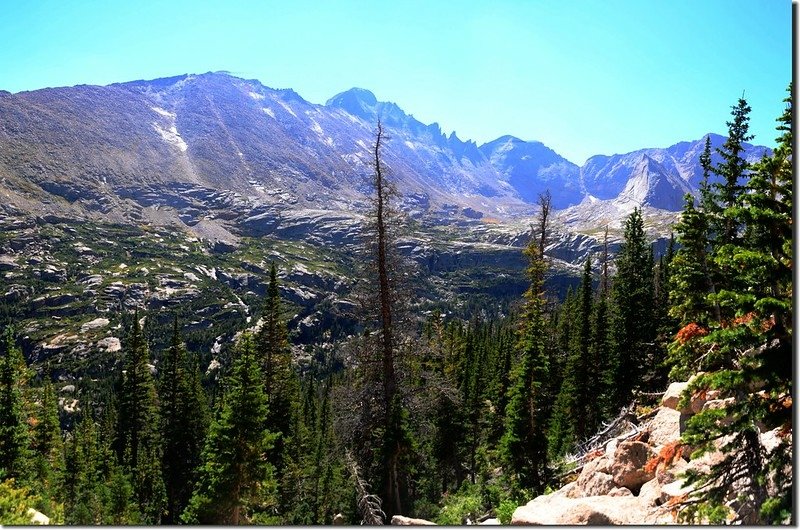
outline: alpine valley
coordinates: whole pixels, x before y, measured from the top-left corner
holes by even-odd
[[[109,369],[119,345],[119,310],[140,307],[165,315],[159,325],[166,326],[176,308],[187,317],[188,346],[202,352],[203,366],[212,366],[230,337],[258,315],[258,301],[265,292],[270,261],[278,266],[283,298],[291,304],[290,327],[298,359],[308,359],[352,331],[352,288],[365,216],[370,210],[371,151],[379,118],[388,134],[383,158],[409,223],[398,248],[418,265],[420,311],[434,311],[440,298],[454,299],[467,315],[478,305],[488,312],[501,312],[525,290],[523,246],[527,243],[539,193],[550,190],[555,211],[553,236],[546,252],[553,261],[548,282],[556,294],[579,282],[580,263],[600,249],[608,226],[612,253],[618,247],[623,219],[636,207],[642,207],[649,237],[662,252],[686,193],[696,193],[702,173],[699,160],[706,138],[621,154],[592,156],[580,167],[542,143],[504,136],[482,145],[444,133],[436,123],[425,125],[393,103],[379,101],[369,90],[354,88],[334,96],[324,105],[311,104],[291,89],[272,89],[258,82],[218,72],[99,86],[51,88],[13,94],[0,90],[0,301],[18,324],[26,357],[39,366],[44,360],[63,380]],[[745,144],[745,157],[753,163],[770,149]],[[720,147],[725,138],[711,133],[711,146]]]

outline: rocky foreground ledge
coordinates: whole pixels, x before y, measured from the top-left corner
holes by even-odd
[[[647,415],[644,423],[625,434],[612,438],[598,449],[590,452],[582,460],[583,464],[576,470],[577,478],[553,493],[539,496],[514,511],[510,524],[521,525],[626,525],[677,524],[680,504],[688,498],[693,490],[684,486],[683,473],[692,469],[705,472],[724,458],[720,451],[709,452],[698,458],[691,459],[692,448],[681,444],[680,438],[688,419],[703,410],[723,407],[729,403],[716,398],[713,392],[700,393],[692,397],[688,406],[682,409],[678,407],[681,395],[690,382],[678,382],[670,385],[662,397],[660,406]],[[777,429],[760,434],[760,441],[768,453],[780,442]],[[397,515],[392,520],[392,525],[431,525],[430,521]],[[496,519],[490,519],[479,524],[500,524]],[[731,498],[736,497],[736,491],[731,491]]]
[[[682,473],[692,469],[704,472],[724,458],[720,451],[709,452],[696,459],[690,457],[692,450],[680,443],[680,438],[689,417],[703,410],[722,407],[726,404],[723,400],[713,399],[714,395],[710,392],[693,396],[688,406],[682,409],[677,408],[680,397],[689,382],[672,383],[663,396],[660,406],[650,414],[651,418],[639,429],[608,441],[603,449],[589,453],[577,479],[550,494],[540,496],[514,511],[511,522],[518,525],[595,524],[678,524],[678,507],[693,491],[683,484]],[[777,430],[761,433],[761,443],[769,452],[779,441]]]

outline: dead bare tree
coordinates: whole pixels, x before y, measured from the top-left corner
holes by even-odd
[[[370,477],[380,477],[380,494],[388,517],[402,512],[402,504],[407,497],[408,481],[406,459],[411,446],[404,422],[405,397],[401,391],[403,352],[407,345],[407,335],[404,331],[409,315],[405,308],[408,298],[403,291],[405,275],[409,275],[409,265],[401,259],[396,245],[397,237],[403,223],[401,215],[392,205],[397,193],[387,176],[388,170],[382,159],[382,151],[387,138],[383,127],[379,120],[376,131],[374,147],[371,152],[373,167],[372,183],[373,193],[373,206],[365,232],[366,251],[363,277],[356,288],[358,301],[362,311],[359,320],[364,323],[364,332],[360,338],[355,357],[357,370],[354,379],[351,415],[354,411],[358,420],[344,436],[363,471]]]
[[[386,515],[381,508],[381,499],[376,495],[369,493],[369,485],[362,477],[358,466],[351,453],[348,450],[345,454],[345,459],[347,466],[356,485],[357,497],[357,505],[362,518],[362,525],[383,525]]]

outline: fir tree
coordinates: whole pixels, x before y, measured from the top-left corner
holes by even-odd
[[[273,502],[271,498],[275,485],[267,458],[276,436],[263,427],[268,410],[267,400],[263,388],[263,380],[252,337],[245,335],[240,340],[231,372],[226,381],[226,388],[217,414],[209,429],[202,454],[202,461],[197,482],[188,506],[181,517],[183,522],[193,524],[243,524],[249,522]]]
[[[576,323],[577,332],[571,337],[569,355],[562,384],[556,400],[551,420],[548,444],[551,457],[560,456],[593,433],[599,421],[600,412],[595,394],[599,386],[599,376],[596,362],[592,357],[591,334],[592,283],[591,260],[587,258],[579,292],[577,311],[573,316]]]

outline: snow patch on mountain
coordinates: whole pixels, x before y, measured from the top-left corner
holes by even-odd
[[[324,137],[324,131],[317,121],[312,118],[310,120],[311,122],[310,129],[317,134],[322,137]]]
[[[187,151],[188,146],[179,133],[175,125],[171,125],[169,129],[165,129],[155,122],[153,122],[152,126],[159,134],[165,142],[177,148],[183,152]]]
[[[172,112],[166,110],[162,108],[156,107],[151,107],[151,109],[160,115],[171,119],[175,119],[176,118],[176,114]]]
[[[287,104],[279,99],[275,100],[290,114],[296,118],[297,118],[297,115],[291,107]]]

